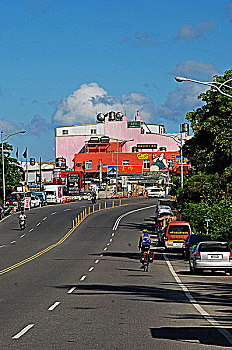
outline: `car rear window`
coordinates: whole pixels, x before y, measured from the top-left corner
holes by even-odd
[[[188,225],[171,225],[168,230],[168,234],[172,235],[175,234],[181,235],[180,234],[186,235],[190,233],[190,230]]]
[[[200,244],[199,251],[202,252],[229,252],[231,251],[229,246],[226,244],[217,244],[207,245],[202,244],[201,246]]]

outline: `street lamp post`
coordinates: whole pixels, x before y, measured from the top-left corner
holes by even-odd
[[[130,139],[132,140],[124,140],[120,142],[119,141],[119,146],[117,142],[117,145],[116,160],[116,194],[118,191],[117,192],[118,183],[118,152],[119,154],[118,149],[119,149],[118,146],[121,147],[124,144],[128,142],[134,141],[134,139]]]
[[[1,133],[1,138],[2,154],[2,167],[3,189],[3,206],[5,206],[6,193],[5,188],[5,167],[4,150],[4,141],[5,141],[10,137],[21,133],[25,133],[27,131],[22,131],[10,134],[5,134],[2,130]],[[5,135],[5,139],[4,137]]]

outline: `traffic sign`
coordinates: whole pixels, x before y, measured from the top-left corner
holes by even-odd
[[[210,219],[206,218],[205,219],[206,222],[210,222]]]

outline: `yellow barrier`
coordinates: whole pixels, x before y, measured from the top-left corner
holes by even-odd
[[[112,208],[114,208],[114,200],[112,203]]]
[[[107,206],[106,207],[107,203],[105,202],[105,207],[104,207],[106,210]]]
[[[90,214],[90,207],[88,207],[88,214]]]
[[[85,207],[85,218],[87,215],[87,209]]]
[[[78,226],[80,222],[80,215],[78,215]]]
[[[75,219],[75,226],[77,226],[77,216]]]
[[[83,218],[82,217],[82,211],[81,214],[81,222]]]
[[[99,212],[101,209],[101,203],[99,203]]]
[[[94,205],[93,204],[93,214],[95,209]]]

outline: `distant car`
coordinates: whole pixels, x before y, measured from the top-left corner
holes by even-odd
[[[41,200],[35,195],[31,195],[31,207],[37,207],[42,205]]]
[[[171,211],[171,207],[167,205],[157,205],[156,209],[156,213],[158,213],[162,211],[167,211],[165,210],[170,211]]]
[[[157,218],[160,218],[166,216],[174,216],[174,213],[170,210],[164,209],[166,210],[162,210],[158,211]]]
[[[151,187],[153,188],[149,188],[145,189],[147,190],[148,197],[156,197],[160,198],[161,197],[165,197],[165,191],[161,188],[155,187]]]
[[[43,206],[47,205],[46,195],[45,192],[41,191],[38,192],[37,190],[36,192],[32,193],[39,198],[41,202],[41,206]]]
[[[206,241],[210,241],[212,240],[210,236],[206,235],[203,235],[191,234],[187,239],[184,244],[182,248],[182,257],[188,259],[190,255],[190,250],[199,243],[202,242]]]
[[[232,274],[232,255],[231,248],[227,242],[211,241],[203,242],[199,243],[194,251],[190,251],[190,255],[189,264],[191,273],[196,273],[201,270],[212,270],[210,271],[222,270],[231,274]]]

